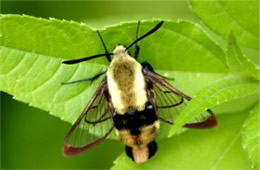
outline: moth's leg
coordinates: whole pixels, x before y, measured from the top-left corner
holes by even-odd
[[[141,64],[143,68],[146,68],[150,71],[154,73],[155,73],[153,67],[147,62],[142,62]]]
[[[173,78],[167,77],[155,72],[152,66],[147,62],[142,62],[141,64],[143,68],[145,68],[159,76],[165,79],[170,80],[176,80]]]
[[[135,44],[135,51],[134,58],[137,59],[137,56],[138,58],[140,48],[136,42]],[[140,19],[138,22],[136,33],[136,39],[138,39],[138,35],[140,23]]]
[[[93,81],[100,77],[102,75],[106,73],[107,71],[108,70],[101,72],[94,76],[90,78],[83,79],[67,82],[63,82],[60,84],[64,85],[76,83],[86,81]]]

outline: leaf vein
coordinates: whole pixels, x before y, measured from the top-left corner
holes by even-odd
[[[181,33],[174,30],[171,30],[167,28],[161,28],[169,32],[174,32],[188,40],[193,41],[191,42],[195,42],[193,43],[201,47],[207,51],[214,56],[219,60],[222,62],[220,58],[217,57],[212,51],[213,50],[211,50],[205,46],[200,43],[200,42],[195,39],[194,39],[191,37],[186,36],[188,35],[182,34]],[[209,38],[205,32],[201,30],[205,36],[207,36]]]
[[[230,143],[225,149],[222,154],[218,157],[218,159],[211,169],[216,169],[217,166],[225,156],[234,144],[239,138],[241,135],[241,129],[238,133],[233,139]]]
[[[4,73],[6,74],[9,74],[15,71],[20,64],[21,64],[25,57],[24,58],[25,54],[22,54],[21,59],[17,62],[19,63],[17,63],[12,67],[8,73]],[[10,53],[8,53],[7,58],[10,56]]]
[[[37,90],[38,90],[42,88],[52,79],[54,79],[52,78],[56,76],[55,75],[61,67],[61,64],[59,64],[57,68],[56,66],[55,72],[54,70],[53,73],[50,77],[51,78],[49,78],[45,81],[44,81],[39,85],[37,86],[39,87],[37,87],[31,91],[33,95]]]

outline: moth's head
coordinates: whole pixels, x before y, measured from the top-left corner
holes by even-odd
[[[115,48],[113,52],[114,56],[114,58],[122,56],[128,56],[128,50],[126,50],[126,47],[124,45],[120,44],[118,44]]]

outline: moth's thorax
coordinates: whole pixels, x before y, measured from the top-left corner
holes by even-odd
[[[124,47],[120,45],[115,48],[114,53],[114,57],[109,67],[107,74],[108,87],[114,109],[120,114],[124,114],[130,109],[143,110],[147,101],[147,97],[144,77],[142,71],[142,66],[133,58],[127,54]]]

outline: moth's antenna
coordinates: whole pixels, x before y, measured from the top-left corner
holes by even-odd
[[[74,64],[89,60],[100,57],[109,55],[113,55],[113,53],[107,53],[103,54],[99,54],[92,56],[82,58],[73,60],[68,60],[61,62],[64,64]]]
[[[159,29],[162,25],[164,21],[162,21],[159,23],[152,29],[148,32],[137,39],[126,48],[125,51],[127,50],[139,41],[148,36]]]
[[[136,59],[138,55],[139,51],[139,47],[137,41],[135,44],[135,57],[134,55],[135,59]],[[136,33],[136,39],[138,39],[138,35],[140,24],[140,20],[138,20],[137,28]]]
[[[105,54],[99,54],[91,56],[78,59],[72,60],[63,61],[62,63],[65,64],[74,64],[89,60],[100,57],[105,56],[106,56],[106,57],[110,63],[111,59],[110,55],[113,55],[113,53],[109,53],[101,36],[98,30],[97,32],[102,43],[105,50]]]
[[[111,61],[111,58],[108,51],[102,38],[99,31],[97,31],[97,32],[102,43],[105,50],[106,56],[109,62]]]

